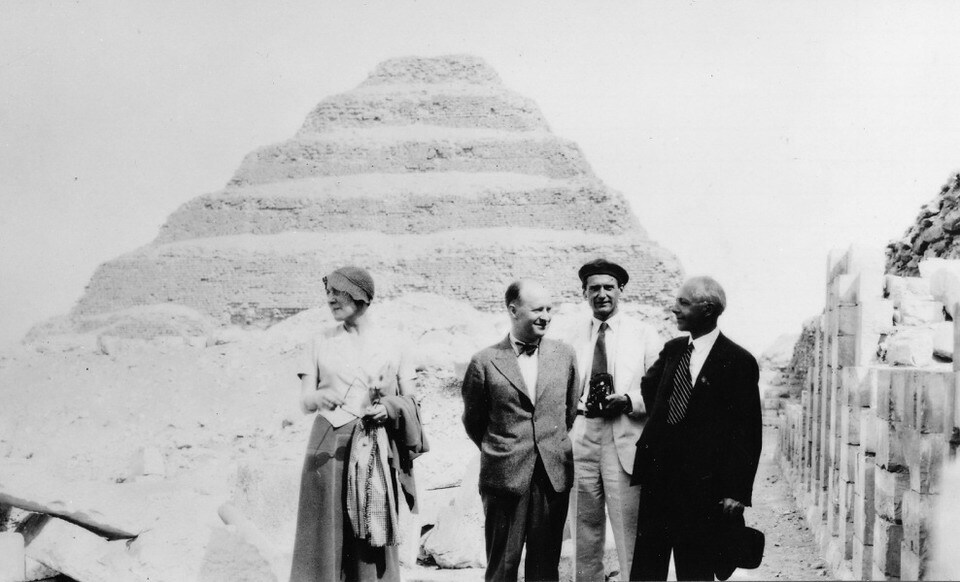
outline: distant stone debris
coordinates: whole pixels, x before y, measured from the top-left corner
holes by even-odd
[[[503,290],[510,280],[523,276],[540,278],[565,301],[582,301],[576,271],[582,262],[602,255],[621,263],[632,273],[625,294],[629,302],[666,309],[683,275],[676,257],[649,239],[621,193],[611,190],[596,177],[577,144],[553,135],[535,103],[505,88],[494,70],[483,61],[470,55],[430,58],[404,58],[385,61],[356,89],[322,100],[292,139],[250,152],[223,190],[196,197],[172,213],[153,243],[100,265],[67,321],[89,322],[91,317],[140,306],[177,303],[221,324],[267,325],[324,302],[321,275],[345,263],[368,267],[377,281],[377,296],[391,299],[415,292],[435,293],[487,311],[499,309]]]
[[[933,200],[923,206],[915,221],[907,230],[901,239],[890,243],[887,248],[887,273],[896,275],[914,277],[919,275],[918,265],[922,259],[929,258],[960,259],[960,173],[953,175]]]

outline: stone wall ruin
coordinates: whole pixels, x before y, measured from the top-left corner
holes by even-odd
[[[804,336],[813,338],[813,349],[798,350],[800,359],[811,360],[800,401],[785,405],[780,435],[781,463],[800,503],[835,575],[844,579],[937,579],[930,568],[935,506],[943,501],[939,477],[945,462],[954,455],[957,415],[957,384],[960,365],[954,357],[960,331],[944,314],[956,315],[960,306],[960,262],[951,261],[918,267],[924,278],[885,275],[882,251],[853,247],[845,253],[833,252],[828,260],[825,310]]]

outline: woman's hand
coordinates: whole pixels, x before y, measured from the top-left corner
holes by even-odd
[[[331,388],[320,388],[305,396],[304,399],[304,407],[310,410],[312,404],[312,410],[323,409],[330,410],[345,403],[335,389]]]
[[[384,422],[388,418],[386,410],[383,404],[378,403],[367,407],[365,417],[379,424]]]

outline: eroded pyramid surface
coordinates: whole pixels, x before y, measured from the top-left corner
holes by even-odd
[[[356,89],[322,100],[291,139],[250,152],[223,190],[199,196],[180,207],[168,219],[153,243],[100,265],[70,317],[75,321],[134,306],[172,303],[187,306],[224,323],[268,324],[323,302],[321,275],[343,264],[366,266],[375,277],[381,299],[413,292],[429,292],[468,302],[480,310],[499,310],[504,286],[517,277],[537,277],[567,301],[580,300],[576,271],[583,262],[602,255],[624,265],[633,276],[624,293],[629,301],[660,307],[668,305],[682,278],[676,257],[649,239],[622,194],[607,188],[593,172],[577,144],[553,134],[534,102],[507,89],[487,63],[470,55],[386,60]]]

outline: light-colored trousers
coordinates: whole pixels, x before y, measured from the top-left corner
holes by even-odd
[[[575,578],[578,582],[601,581],[605,579],[603,563],[607,515],[611,524],[620,567],[619,580],[626,580],[630,573],[636,537],[640,487],[630,485],[630,476],[622,467],[618,457],[610,419],[578,417],[570,434],[573,449],[575,482],[570,499],[570,527],[574,548],[574,566]]]

